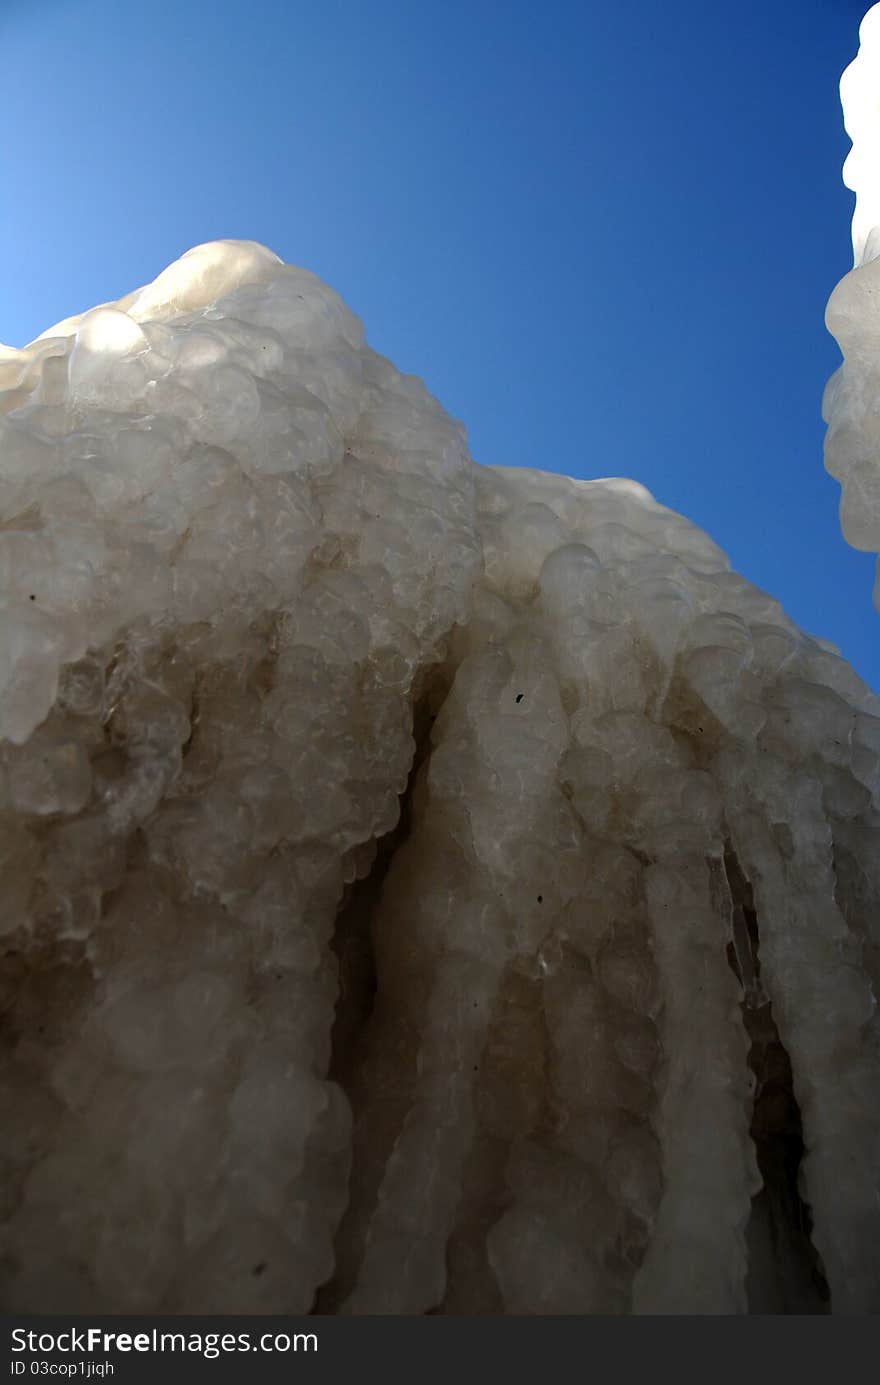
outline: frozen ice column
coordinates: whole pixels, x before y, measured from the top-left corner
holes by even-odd
[[[840,88],[845,127],[854,145],[842,169],[845,184],[857,194],[852,226],[854,267],[835,288],[828,303],[825,322],[841,348],[845,362],[827,384],[822,414],[828,426],[825,448],[825,467],[842,485],[840,516],[845,539],[856,549],[880,552],[880,335],[880,95],[880,4],[870,8],[860,27],[860,52],[841,77]],[[875,585],[875,605],[880,604],[880,585]]]
[[[860,52],[842,75],[840,86],[845,128],[854,145],[844,164],[843,179],[846,186],[857,194],[852,230],[855,267],[866,264],[880,255],[880,3],[868,11],[860,25]]]

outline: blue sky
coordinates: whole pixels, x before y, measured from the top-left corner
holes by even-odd
[[[838,486],[822,471],[821,391],[840,358],[822,323],[825,300],[850,265],[851,198],[839,178],[848,143],[842,128],[836,83],[857,48],[857,28],[869,0],[739,0],[736,5],[674,0],[523,4],[515,0],[359,0],[150,0],[0,0],[0,81],[6,118],[0,218],[0,340],[20,346],[54,321],[144,283],[191,245],[223,236],[253,238],[329,281],[365,320],[370,343],[427,384],[468,427],[472,453],[480,462],[533,466],[578,476],[628,475],[708,530],[746,577],[776,595],[804,629],[834,641],[867,681],[880,690],[880,618],[870,605],[874,560],[845,546],[837,520]]]

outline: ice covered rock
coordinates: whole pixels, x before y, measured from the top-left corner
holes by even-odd
[[[875,999],[880,970],[880,703],[838,656],[796,629],[775,601],[736,575],[712,540],[633,483],[474,466],[463,433],[422,386],[365,346],[360,324],[328,287],[254,244],[227,241],[193,250],[146,289],[68,321],[0,360],[0,552],[4,631],[0,654],[0,855],[3,859],[0,1287],[11,1310],[415,1313],[827,1311],[880,1306],[880,1036]]]

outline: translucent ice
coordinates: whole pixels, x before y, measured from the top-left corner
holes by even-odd
[[[0,652],[0,853],[3,875],[0,1092],[0,1287],[9,1311],[421,1312],[875,1311],[880,1305],[878,980],[880,976],[880,703],[838,656],[797,630],[774,601],[736,575],[711,539],[634,484],[474,466],[463,433],[422,386],[365,346],[360,324],[328,287],[252,243],[222,242],[191,251],[146,288],[52,328],[29,347],[0,356],[0,553],[4,632]]]
[[[822,412],[828,427],[825,448],[825,467],[841,484],[840,520],[845,538],[856,549],[880,553],[880,300],[880,5],[873,5],[861,23],[859,54],[842,75],[840,91],[846,129],[853,145],[844,165],[844,183],[857,194],[852,226],[854,268],[838,283],[827,305],[826,324],[840,346],[845,362],[828,382]],[[880,610],[880,566],[874,593],[875,604]]]

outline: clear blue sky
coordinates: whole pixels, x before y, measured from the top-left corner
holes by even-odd
[[[371,344],[425,382],[468,427],[473,455],[480,462],[534,466],[578,476],[629,475],[709,531],[743,574],[778,597],[804,629],[834,641],[867,680],[880,690],[880,618],[871,606],[873,559],[847,549],[837,525],[838,486],[822,471],[821,391],[840,356],[823,327],[824,301],[850,264],[851,198],[839,179],[847,148],[838,105],[838,76],[856,52],[858,23],[869,0],[738,0],[737,5],[681,0],[521,3],[517,0],[210,0],[0,0],[0,82],[5,120],[0,225],[0,340],[20,346],[54,321],[143,284],[191,245],[219,237],[253,238],[321,275],[364,318]]]

